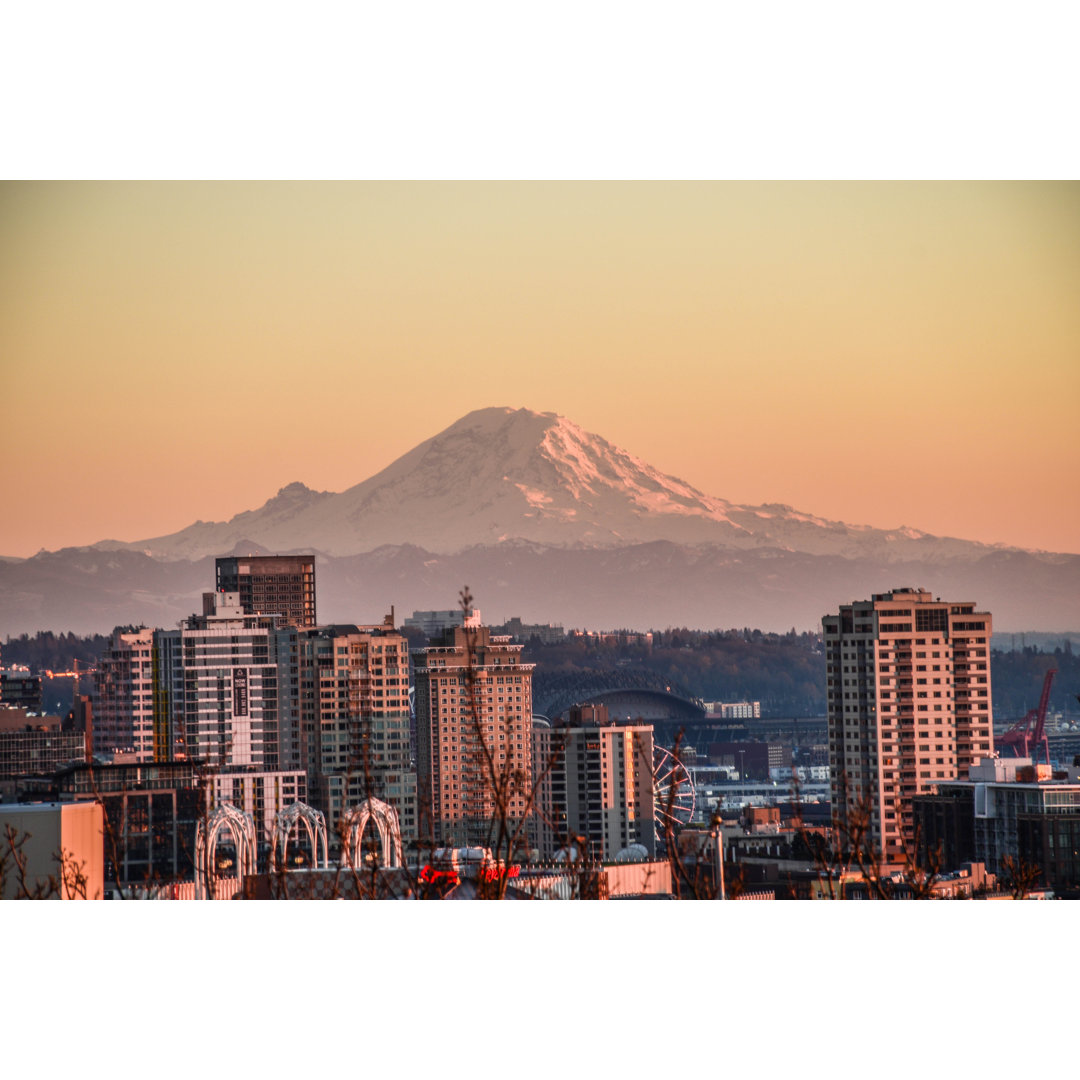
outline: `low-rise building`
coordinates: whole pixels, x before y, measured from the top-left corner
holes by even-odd
[[[947,871],[967,862],[984,862],[988,870],[1000,876],[1024,873],[1062,897],[1080,897],[1080,771],[1071,768],[1068,780],[1052,780],[1049,768],[1034,765],[1030,759],[986,759],[970,769],[968,779],[940,782],[912,801],[918,831],[918,855],[923,866],[935,862]]]
[[[402,628],[420,630],[429,639],[440,637],[448,630],[458,627],[478,627],[483,624],[480,609],[470,609],[467,615],[459,608],[447,610],[418,610],[404,620]]]
[[[6,669],[0,669],[0,706],[24,709],[29,712],[40,713],[42,708],[42,681],[40,676],[32,675],[28,668],[18,666]]]
[[[0,804],[0,855],[6,870],[0,881],[0,899],[98,899],[104,896],[103,810],[99,803],[80,805],[50,802],[31,804]]]
[[[751,701],[729,702],[713,701],[704,703],[708,719],[761,719],[761,708],[760,701]]]
[[[85,735],[79,731],[65,731],[60,717],[29,714],[25,709],[0,709],[0,801],[14,801],[16,782],[19,778],[50,776],[63,766],[74,761],[86,761]]]

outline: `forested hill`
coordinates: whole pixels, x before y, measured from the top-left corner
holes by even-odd
[[[46,671],[62,671],[71,670],[74,659],[89,665],[96,663],[106,646],[109,638],[100,634],[81,636],[71,633],[55,633],[51,631],[43,631],[31,636],[24,634],[14,638],[9,635],[0,648],[0,660],[4,666],[19,665],[29,667],[34,674],[42,674]]]
[[[668,685],[676,695],[712,701],[760,700],[764,716],[798,716],[825,715],[825,676],[822,646],[816,634],[790,632],[782,635],[748,629],[706,632],[683,629],[653,631],[652,647],[636,644],[633,634],[602,641],[584,637],[571,637],[556,645],[544,645],[533,639],[524,649],[524,659],[537,664],[534,680],[538,699],[548,687],[586,671],[607,676],[604,682],[613,686]]]
[[[1040,651],[1034,647],[1011,651],[991,650],[991,671],[993,703],[995,718],[1008,719],[1020,719],[1030,710],[1038,706],[1045,674],[1049,668],[1056,668],[1058,673],[1053,681],[1048,710],[1051,714],[1058,712],[1074,717],[1080,716],[1080,706],[1075,695],[1080,694],[1080,656],[1074,655],[1070,643],[1063,648],[1059,647],[1052,651]]]

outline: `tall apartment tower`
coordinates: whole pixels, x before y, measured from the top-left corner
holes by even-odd
[[[842,605],[839,614],[823,617],[827,683],[830,778],[833,814],[843,826],[852,827],[869,810],[869,839],[886,861],[903,861],[907,853],[915,857],[912,799],[939,781],[966,777],[968,767],[991,754],[993,746],[989,654],[992,620],[989,613],[976,611],[973,602],[944,602],[923,589],[905,588],[874,595],[871,600]]]
[[[133,753],[135,762],[149,762],[155,760],[154,719],[154,629],[116,627],[96,667],[94,678],[94,702],[93,751],[98,754],[107,755],[118,752]],[[167,748],[161,747],[162,757],[168,757]]]
[[[635,844],[645,847],[651,858],[656,852],[653,777],[653,729],[651,725],[617,724],[610,720],[605,706],[573,706],[565,723],[550,725],[540,718],[533,721],[533,770],[539,781],[533,832],[534,843],[545,859],[583,837],[589,850],[579,852],[580,857],[612,862],[621,850]]]
[[[532,664],[521,663],[522,646],[511,644],[510,636],[493,636],[487,627],[449,627],[435,645],[413,652],[418,751],[418,779],[421,803],[420,840],[427,841],[425,816],[430,815],[430,834],[436,842],[449,846],[486,845],[496,813],[504,814],[510,823],[524,822],[531,792]],[[487,760],[507,792],[502,807],[497,804]]]
[[[308,771],[312,804],[325,814],[330,837],[336,837],[341,813],[369,796],[387,802],[397,810],[402,837],[406,843],[417,838],[417,779],[410,746],[409,656],[407,639],[395,629],[392,614],[379,626],[334,625],[298,631],[302,764]]]
[[[155,758],[159,761],[183,755],[219,767],[246,766],[268,771],[300,769],[297,649],[297,630],[277,627],[275,615],[246,615],[236,593],[204,593],[204,614],[186,619],[179,630],[154,632],[154,662],[156,666],[154,713]]]
[[[314,556],[302,555],[274,556],[220,557],[216,559],[216,588],[219,593],[237,593],[244,613],[250,615],[273,615],[278,617],[277,625],[307,628],[317,626]]]

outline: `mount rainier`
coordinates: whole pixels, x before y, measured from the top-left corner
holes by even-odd
[[[700,492],[556,414],[488,407],[470,413],[373,476],[341,493],[319,492],[291,482],[259,508],[239,513],[226,522],[197,522],[174,534],[131,542],[112,540],[0,562],[0,634],[44,629],[106,632],[117,624],[171,625],[200,607],[199,593],[213,587],[213,557],[227,554],[313,552],[317,555],[318,608],[321,621],[378,621],[386,611],[453,607],[460,586],[468,582],[488,622],[516,616],[570,627],[756,626],[765,629],[812,628],[838,604],[902,585],[922,585],[945,597],[974,601],[994,614],[997,628],[1074,630],[1080,608],[1080,555],[1046,553],[933,536],[911,528],[881,529],[827,520],[780,505],[741,506]]]

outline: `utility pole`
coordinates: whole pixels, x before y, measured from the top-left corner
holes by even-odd
[[[724,872],[724,859],[722,825],[718,815],[713,821],[713,826],[711,831],[714,842],[715,874],[718,886],[717,899],[726,900]]]

